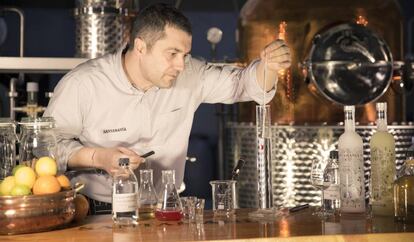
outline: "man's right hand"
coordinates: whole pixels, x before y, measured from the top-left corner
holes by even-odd
[[[129,158],[130,162],[129,165],[132,170],[136,169],[144,160],[144,158],[140,157],[137,153],[130,149],[122,147],[117,147],[113,148],[95,148],[95,150],[92,158],[93,163],[92,163],[94,167],[105,170],[107,172],[112,175],[119,169],[119,158]]]

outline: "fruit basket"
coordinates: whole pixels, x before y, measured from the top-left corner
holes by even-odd
[[[38,232],[52,230],[70,223],[74,217],[75,213],[75,206],[74,201],[76,194],[82,187],[82,185],[77,185],[74,189],[66,190],[57,193],[41,195],[9,196],[0,196],[0,234],[17,234]]]

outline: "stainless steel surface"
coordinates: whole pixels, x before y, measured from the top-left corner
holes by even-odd
[[[272,125],[272,165],[273,201],[275,206],[287,206],[291,207],[306,203],[316,206],[320,205],[320,192],[311,186],[309,182],[310,168],[312,159],[317,158],[328,157],[330,150],[335,149],[339,137],[343,132],[343,126],[305,126]],[[233,167],[236,161],[242,156],[246,161],[245,167],[241,170],[237,185],[239,206],[242,207],[258,207],[257,200],[257,180],[256,157],[256,131],[254,123],[228,123],[226,130],[227,134],[225,156],[229,172]],[[411,137],[414,136],[414,124],[406,125],[392,125],[388,126],[389,132],[394,135],[396,142],[396,165],[399,169],[404,159],[404,153],[411,143]],[[370,169],[370,161],[369,142],[370,138],[376,129],[376,126],[357,126],[356,131],[363,137],[364,145],[364,160],[366,184],[366,190],[368,193],[368,181]],[[230,172],[226,176],[231,177]]]
[[[391,82],[393,70],[393,62],[392,55],[385,41],[368,28],[360,24],[348,23],[334,26],[330,28],[322,33],[315,35],[312,42],[313,44],[306,64],[308,76],[311,81],[310,85],[315,85],[317,90],[326,98],[331,101],[344,105],[361,105],[374,101],[380,97],[385,93]]]
[[[10,196],[0,196],[0,234],[17,234],[38,232],[51,230],[58,227],[69,223],[73,219],[75,211],[74,199],[76,191],[74,190],[63,191],[58,193],[45,195]]]
[[[24,55],[24,18],[24,14],[22,10],[18,8],[10,7],[0,8],[1,11],[5,11],[14,12],[19,15],[20,27],[20,40],[19,51],[20,57],[23,57]]]
[[[75,10],[76,34],[76,55],[79,57],[95,58],[115,51],[129,41],[129,36],[132,23],[132,18],[135,14],[134,9],[130,8],[130,1],[119,1],[97,0],[95,1],[79,1]]]
[[[259,57],[260,50],[284,32],[280,30],[281,23],[284,28],[285,40],[290,48],[292,56],[292,66],[285,77],[279,76],[276,96],[270,103],[272,111],[272,120],[281,124],[317,124],[325,122],[335,124],[343,120],[343,112],[342,107],[322,97],[314,95],[309,89],[304,79],[301,64],[307,57],[312,46],[312,40],[315,35],[319,34],[333,26],[333,24],[346,23],[367,22],[367,27],[383,38],[391,50],[394,60],[402,60],[403,37],[403,28],[402,23],[403,17],[397,0],[315,0],[311,1],[301,0],[288,1],[284,0],[248,0],[241,10],[239,23],[240,41],[239,51],[242,55],[243,61],[248,62]],[[391,122],[401,122],[405,120],[404,98],[396,88],[388,88],[387,92],[378,100],[387,102],[390,109],[389,118]],[[375,107],[370,104],[357,106],[356,120],[365,124],[375,121]],[[239,121],[248,122],[254,122],[255,116],[254,103],[240,103],[239,108]]]
[[[17,73],[21,72],[28,73],[64,73],[69,71],[74,68],[78,65],[88,60],[87,58],[72,58],[38,57],[0,57],[0,72],[5,73]]]

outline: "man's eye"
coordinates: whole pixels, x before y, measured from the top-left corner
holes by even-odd
[[[170,55],[172,57],[174,57],[178,54],[175,52],[171,52]]]

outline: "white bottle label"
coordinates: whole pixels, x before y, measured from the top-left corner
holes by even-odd
[[[130,193],[126,194],[113,194],[113,199],[112,208],[114,212],[129,212],[136,211],[137,209],[137,194],[135,193]]]
[[[340,188],[341,200],[341,211],[346,212],[361,212],[365,211],[365,196],[364,181],[363,152],[362,147],[355,149],[339,149],[340,168],[340,182],[341,190]]]
[[[324,192],[324,199],[329,200],[339,200],[340,198],[339,185],[335,184],[333,184],[327,188]]]

